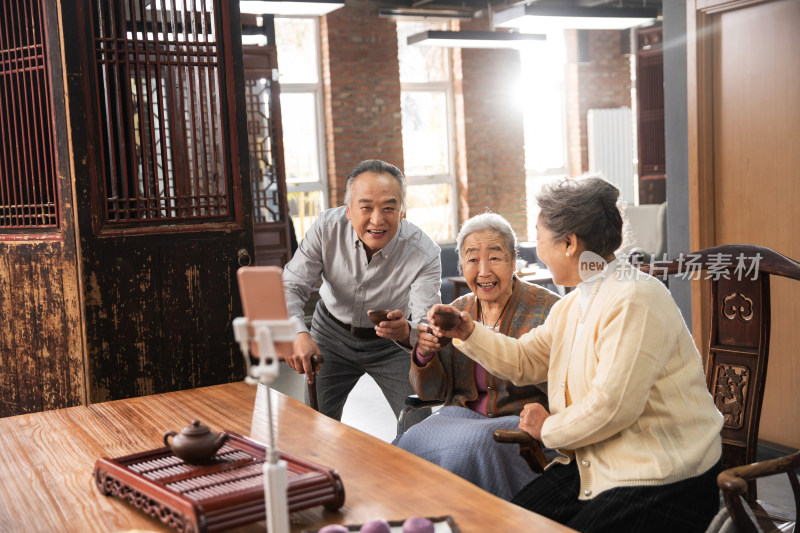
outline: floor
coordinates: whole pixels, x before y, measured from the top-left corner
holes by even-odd
[[[370,377],[365,375],[358,383],[350,395],[344,409],[342,422],[390,443],[396,434],[396,421],[390,408],[377,385]],[[759,499],[784,508],[794,517],[795,505],[787,475],[760,479],[757,487]],[[278,380],[274,384],[274,388],[302,401],[305,387],[303,378],[283,364]]]

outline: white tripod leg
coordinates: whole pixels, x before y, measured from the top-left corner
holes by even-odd
[[[287,464],[284,460],[280,459],[275,463],[265,462],[263,468],[264,485],[267,517],[267,531],[270,533],[290,533],[287,499],[288,476],[287,469]]]

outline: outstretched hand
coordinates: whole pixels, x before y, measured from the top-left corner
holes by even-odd
[[[433,334],[438,337],[446,337],[457,338],[461,340],[466,340],[473,332],[475,325],[469,313],[461,311],[454,306],[441,304],[435,304],[427,313],[427,319],[433,331]],[[461,321],[454,329],[444,330],[437,324],[435,313],[439,311],[448,311],[452,313],[459,314]]]

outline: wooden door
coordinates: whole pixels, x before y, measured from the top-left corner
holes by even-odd
[[[245,95],[247,114],[247,127],[252,187],[255,254],[256,263],[263,266],[270,265],[283,267],[291,257],[291,240],[286,188],[283,143],[280,108],[280,89],[278,77],[277,49],[274,43],[273,15],[264,15],[262,25],[268,44],[258,46],[252,45],[244,46]],[[248,24],[244,27],[252,28],[257,26]]]
[[[66,123],[57,5],[49,0],[7,0],[0,3],[0,417],[79,405],[85,400],[76,245]]]
[[[94,402],[225,382],[243,378],[242,358],[233,341],[231,320],[242,312],[234,275],[239,265],[253,262],[252,214],[245,121],[240,19],[237,1],[219,0],[170,1],[166,0],[100,2],[83,0],[62,3],[64,40],[73,44],[65,53],[68,85],[80,255],[89,402]]]
[[[696,250],[715,245],[741,243],[763,245],[796,260],[800,257],[800,243],[794,230],[794,222],[800,215],[800,182],[797,176],[800,160],[800,65],[794,53],[800,46],[797,24],[800,19],[800,2],[793,0],[690,0],[687,4],[688,53],[691,247]],[[796,354],[800,340],[800,289],[787,281],[775,280],[771,287],[772,317],[769,365],[761,421],[760,438],[795,448],[800,447],[800,426],[796,422],[800,409],[800,397],[795,392],[800,373],[800,357]],[[708,332],[708,318],[700,310],[709,308],[706,295],[696,288],[693,294],[693,332]]]

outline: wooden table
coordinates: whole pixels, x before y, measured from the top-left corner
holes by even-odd
[[[553,281],[551,273],[548,269],[541,268],[531,269],[527,267],[516,274],[523,280],[529,283],[544,285],[554,282]],[[466,289],[469,293],[469,289],[465,278],[461,276],[452,276],[445,279],[453,283],[454,299],[457,299],[461,294],[461,290]]]
[[[91,474],[97,457],[118,457],[163,446],[162,436],[169,428],[178,431],[194,419],[199,419],[214,431],[227,430],[249,436],[255,389],[242,382],[25,415],[0,419],[0,532],[124,531],[129,530],[172,531],[165,526],[117,499],[100,495]],[[281,450],[337,470],[345,487],[345,505],[337,512],[326,511],[320,506],[291,514],[293,533],[331,523],[358,524],[379,516],[392,521],[414,515],[431,516],[452,515],[463,532],[531,531],[550,532],[571,530],[491,495],[447,471],[369,435],[335,421],[280,393],[273,392],[273,413],[278,432],[278,445]],[[231,531],[265,531],[264,522]]]

